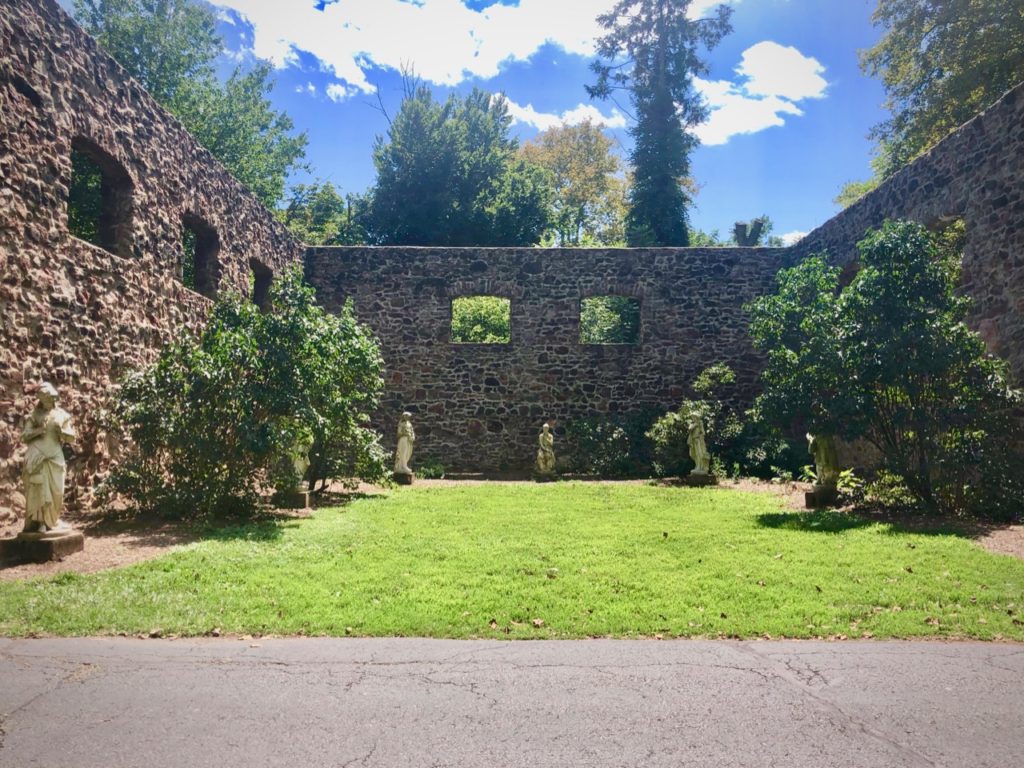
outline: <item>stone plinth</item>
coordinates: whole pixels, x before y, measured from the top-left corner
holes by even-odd
[[[412,485],[415,478],[414,473],[402,473],[394,472],[393,476],[395,483],[399,485]]]
[[[306,509],[311,507],[311,495],[309,491],[297,490],[276,494],[273,499],[274,507],[281,509]]]
[[[831,506],[836,504],[838,500],[838,492],[836,487],[832,486],[815,485],[811,491],[805,493],[805,507],[812,509]]]
[[[684,484],[690,487],[703,487],[717,485],[717,478],[711,474],[699,474],[690,474],[686,475],[681,478]]]
[[[7,566],[28,563],[43,563],[61,559],[84,549],[84,537],[82,533],[74,530],[62,530],[43,533],[33,533],[23,532],[13,539],[0,540],[0,563]]]
[[[544,473],[534,472],[532,476],[534,481],[539,483],[552,482],[556,480],[556,476],[552,473]]]

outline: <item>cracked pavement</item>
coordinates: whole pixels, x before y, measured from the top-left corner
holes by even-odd
[[[410,639],[137,640],[114,638],[0,640],[0,768],[162,766],[411,766],[778,766],[783,767],[1020,766],[1024,755],[1024,646],[970,642],[646,641],[457,641]]]

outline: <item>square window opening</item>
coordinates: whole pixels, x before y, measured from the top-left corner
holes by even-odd
[[[511,302],[508,298],[493,296],[468,296],[453,299],[451,310],[451,342],[459,344],[508,344],[511,339],[510,319],[511,311]]]
[[[623,296],[596,296],[582,299],[580,315],[580,343],[600,345],[627,344],[638,344],[640,340],[640,301],[635,298]]]

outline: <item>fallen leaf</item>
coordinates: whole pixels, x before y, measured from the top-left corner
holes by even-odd
[[[155,628],[150,630],[149,634],[149,638],[159,638],[163,636],[163,632],[160,628]]]
[[[489,623],[489,625],[492,630],[497,629],[498,625],[495,619],[492,618]]]
[[[725,619],[727,619],[727,614],[723,612],[721,613],[720,614],[720,618]]]
[[[913,573],[913,570],[911,566],[906,566],[904,569],[905,571],[909,573]]]
[[[544,626],[544,620],[540,618],[534,618],[532,621],[533,627],[538,628]]]
[[[766,583],[762,580],[758,580],[757,583],[757,585],[761,587],[765,587],[766,585]]]
[[[821,587],[817,585],[815,585],[815,587],[816,591],[820,593],[823,591]]]
[[[773,556],[773,559],[780,559],[783,557],[783,553],[778,553]]]

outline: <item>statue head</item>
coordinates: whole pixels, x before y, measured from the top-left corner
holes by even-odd
[[[407,421],[411,420],[411,416],[412,416],[411,412],[406,411],[402,413],[401,418],[402,421]]]
[[[550,430],[550,426],[547,422],[542,425],[542,431],[547,434]]]
[[[59,397],[58,392],[54,386],[48,382],[43,382],[37,391],[37,398],[40,404],[45,408],[49,409],[53,408]]]

